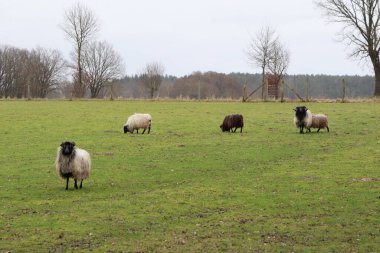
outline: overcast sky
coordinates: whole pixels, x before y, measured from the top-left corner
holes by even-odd
[[[262,26],[270,26],[277,30],[283,43],[288,47],[291,56],[288,74],[295,74],[372,75],[371,67],[348,58],[349,48],[336,40],[340,25],[328,23],[312,0],[193,0],[189,1],[173,0],[40,0],[0,0],[0,45],[7,45],[31,49],[38,46],[60,50],[67,59],[72,48],[71,42],[66,39],[59,25],[63,23],[64,11],[78,2],[83,3],[94,12],[101,24],[101,29],[98,35],[98,40],[105,40],[110,43],[125,61],[126,71],[129,75],[139,73],[147,62],[160,61],[165,67],[165,73],[178,76],[187,75],[194,71],[241,72],[258,73],[259,69],[249,65],[245,52],[251,39]]]

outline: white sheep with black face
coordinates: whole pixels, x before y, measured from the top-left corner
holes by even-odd
[[[82,188],[82,184],[83,180],[89,177],[91,169],[91,159],[89,154],[86,150],[75,147],[75,142],[65,141],[60,146],[58,149],[57,155],[55,163],[56,169],[59,175],[64,179],[66,179],[66,191],[68,188],[69,178],[73,178],[75,183],[74,184],[75,189],[78,189],[77,180],[80,180],[80,188]]]
[[[148,130],[148,135],[150,132],[152,121],[152,117],[150,114],[146,114],[136,113],[128,117],[127,121],[124,125],[124,133],[131,132],[129,133],[133,133],[135,129],[136,130],[138,134],[138,130],[141,128],[144,129],[142,133],[143,135],[145,132],[147,128]]]
[[[304,128],[309,129],[312,123],[312,114],[310,110],[305,106],[298,106],[294,109],[293,109],[295,112],[294,123],[296,126],[296,127],[300,129],[300,133],[303,134],[304,132]]]

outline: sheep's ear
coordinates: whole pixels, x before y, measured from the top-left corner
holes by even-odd
[[[297,111],[296,108],[293,108],[294,111]]]
[[[75,146],[77,144],[74,142],[72,142],[72,145]]]

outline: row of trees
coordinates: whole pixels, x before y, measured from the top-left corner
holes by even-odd
[[[158,89],[154,94],[154,98],[179,98],[198,99],[221,98],[239,99],[242,97],[244,84],[232,76],[227,74],[214,72],[195,72],[193,73],[182,77],[168,76],[162,76],[162,82]],[[119,81],[117,85],[116,84],[114,90],[114,95],[126,98],[151,98],[151,90],[143,81],[140,75],[136,75],[134,76],[126,77]]]
[[[24,97],[46,97],[48,93],[58,88],[59,85],[64,81],[65,71],[65,62],[60,52],[56,50],[49,50],[41,48],[37,48],[32,50],[28,50],[5,46],[0,48],[0,97],[15,97],[19,98]]]
[[[105,41],[98,41],[94,40],[96,34],[99,29],[98,21],[93,13],[87,8],[78,3],[70,9],[66,11],[64,24],[61,27],[67,36],[67,38],[73,42],[75,50],[72,52],[70,61],[65,61],[61,54],[58,50],[39,48],[29,50],[6,46],[0,47],[0,97],[32,97],[43,98],[60,86],[66,86],[70,91],[70,97],[83,98],[88,92],[91,98],[95,98],[99,96],[101,90],[116,79],[122,78],[124,74],[124,67],[123,60],[110,44]],[[70,72],[72,76],[72,82],[68,82]]]
[[[69,62],[64,61],[61,54],[56,50],[39,48],[31,50],[20,49],[6,46],[0,48],[0,97],[46,97],[48,93],[56,89],[61,83],[67,83],[67,73],[71,69],[72,81],[66,88],[69,92],[69,96],[81,98],[88,94],[93,98],[99,97],[104,88],[113,84],[123,76],[125,68],[121,57],[107,41],[96,41],[96,36],[99,30],[99,22],[94,13],[85,6],[78,3],[66,11],[61,29],[73,45],[73,51]],[[363,60],[368,60],[372,63],[375,75],[375,96],[380,96],[380,36],[380,9],[378,0],[320,0],[315,1],[331,20],[344,24],[341,37],[353,50],[351,56]],[[261,69],[261,75],[262,99],[267,88],[265,80],[270,76],[272,84],[278,85],[280,81],[284,80],[289,63],[289,52],[284,44],[280,41],[279,36],[271,27],[264,27],[251,40],[247,53],[248,58],[253,65]],[[163,80],[164,68],[162,64],[154,62],[146,65],[139,77],[140,82],[149,92],[149,97],[152,98],[159,93],[161,84]],[[193,79],[198,79],[198,98],[207,92],[201,92],[201,83],[206,78],[204,74],[199,73],[184,78],[173,87],[172,92],[192,88]],[[224,89],[215,81],[214,93]],[[229,88],[236,89],[236,84],[231,79]],[[210,75],[214,81],[216,74]]]
[[[154,97],[167,98],[211,99],[242,99],[244,93],[244,86],[247,93],[257,89],[260,91],[262,74],[236,73],[232,73],[228,74],[212,72],[195,72],[190,75],[181,77],[169,76],[163,76],[162,83]],[[284,80],[287,85],[284,91],[285,98],[297,99],[292,89],[305,99],[308,98],[328,98],[333,99],[342,97],[342,80],[344,79],[347,85],[346,90],[348,98],[368,97],[373,95],[374,87],[374,76],[340,76],[318,75],[285,75]],[[114,85],[113,94],[115,97],[128,98],[150,98],[150,90],[142,83],[139,75],[127,76]],[[261,94],[258,92],[251,96],[252,99],[261,99]],[[109,90],[105,90],[104,96],[109,96],[111,95]]]
[[[58,50],[46,49],[40,47],[30,50],[6,46],[0,47],[0,97],[13,97],[44,98],[50,93],[64,86],[71,91],[69,97],[84,97],[88,91],[91,98],[95,98],[99,96],[101,90],[115,80],[123,77],[124,69],[121,57],[113,50],[112,46],[105,42],[91,42],[86,46],[81,59],[81,73],[74,71],[72,84],[68,80],[68,76],[73,67],[69,62],[65,61],[61,54]]]

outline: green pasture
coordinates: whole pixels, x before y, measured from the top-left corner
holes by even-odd
[[[192,102],[178,101],[12,101],[2,100],[0,106],[0,252],[250,252],[380,252],[380,103],[305,103],[313,113],[326,113],[329,117],[330,133],[325,130],[301,135],[293,124],[293,107],[300,104],[289,103]],[[66,192],[65,181],[58,177],[54,165],[57,149],[63,140],[71,140],[91,154],[93,164],[91,177],[84,181],[83,189],[74,191],[72,179]],[[154,119],[150,135],[124,134],[122,127],[128,116],[136,112],[150,113]],[[242,113],[246,124],[243,133],[221,133],[219,126],[226,114]]]

